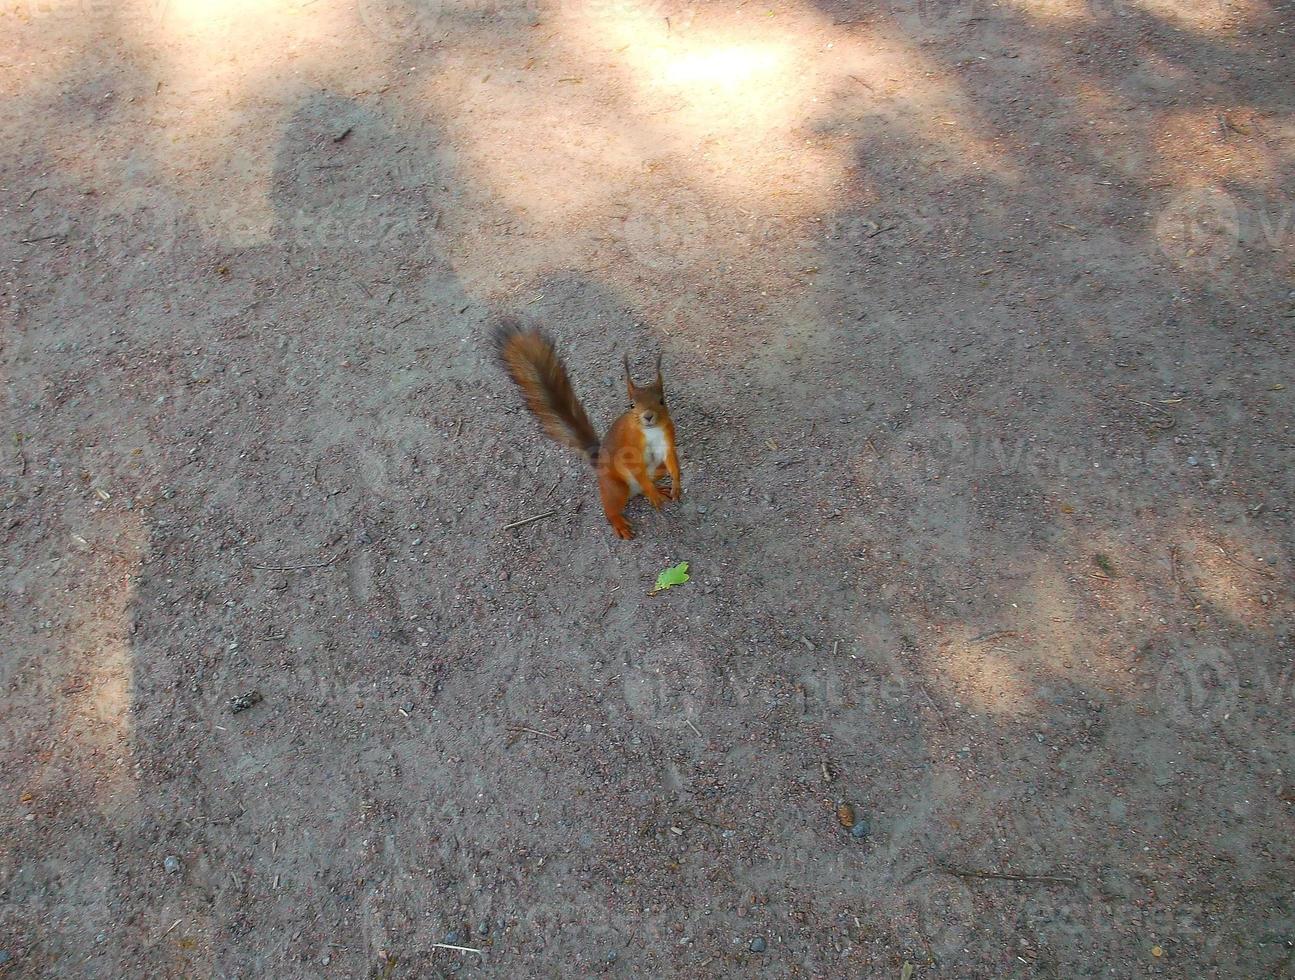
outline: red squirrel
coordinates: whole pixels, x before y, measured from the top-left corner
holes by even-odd
[[[634,532],[622,513],[630,497],[641,492],[657,510],[666,499],[679,500],[681,493],[681,477],[675,442],[675,431],[665,400],[660,354],[656,361],[656,383],[639,387],[632,379],[628,355],[624,359],[625,380],[630,406],[612,425],[601,441],[572,387],[565,368],[550,339],[541,330],[523,328],[516,320],[504,319],[494,334],[501,363],[522,392],[528,407],[549,437],[582,453],[595,469],[602,503],[607,520],[620,538],[630,540]],[[671,488],[665,492],[656,483],[668,473],[671,479]]]

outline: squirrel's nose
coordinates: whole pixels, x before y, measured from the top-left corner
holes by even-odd
[[[654,423],[656,419],[655,413],[648,412],[643,415],[644,423],[650,425]]]

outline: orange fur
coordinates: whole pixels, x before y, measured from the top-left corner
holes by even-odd
[[[665,402],[659,356],[655,383],[637,387],[630,376],[628,357],[625,361],[625,380],[630,406],[614,423],[600,442],[572,389],[563,364],[547,337],[537,330],[527,331],[509,320],[495,334],[502,362],[526,398],[526,403],[549,437],[584,452],[595,466],[605,516],[619,537],[630,540],[634,532],[622,513],[631,496],[640,492],[658,510],[667,499],[678,500],[681,494],[681,477],[675,442],[675,430]],[[665,494],[655,481],[669,475],[671,488]]]
[[[549,339],[539,330],[525,330],[515,320],[507,319],[501,322],[495,333],[495,341],[501,361],[522,392],[529,408],[550,438],[583,453],[592,462],[596,456],[599,445],[598,436],[574,392],[562,362]]]

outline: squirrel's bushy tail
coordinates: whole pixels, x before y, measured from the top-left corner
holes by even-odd
[[[501,362],[523,393],[527,405],[549,437],[582,453],[592,462],[596,462],[600,441],[583,407],[574,392],[564,366],[547,336],[538,329],[525,329],[514,319],[504,319],[496,329],[494,338]]]

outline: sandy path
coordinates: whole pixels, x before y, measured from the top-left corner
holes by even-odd
[[[1295,193],[1290,11],[1261,2],[659,3],[418,4],[411,0],[23,0],[0,9],[2,534],[9,573],[0,597],[0,976],[710,976],[915,977],[1274,976],[1292,968],[1292,431]],[[663,353],[685,472],[685,500],[659,515],[636,503],[637,540],[619,543],[603,522],[587,472],[540,436],[491,362],[484,336],[501,311],[548,324],[599,424],[620,412],[619,356]],[[660,568],[688,559],[694,580],[655,599],[644,595]],[[843,802],[867,825],[854,837],[837,820]],[[263,701],[235,715],[227,702],[254,690]],[[1064,882],[985,878],[983,872],[1060,877]],[[502,525],[553,509],[557,515],[508,532]]]

